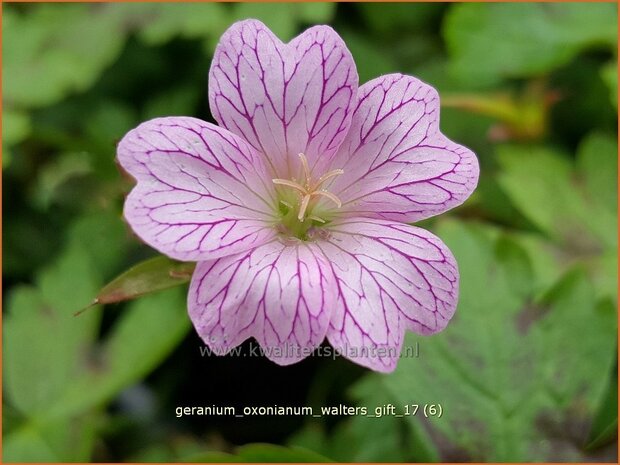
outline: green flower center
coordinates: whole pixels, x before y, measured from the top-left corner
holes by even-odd
[[[328,223],[330,219],[319,212],[319,201],[324,197],[340,208],[342,204],[337,196],[323,188],[324,184],[329,180],[344,173],[342,169],[337,169],[327,172],[316,180],[312,179],[307,159],[304,154],[300,152],[299,157],[301,162],[303,179],[299,182],[295,179],[286,179],[276,178],[272,180],[275,185],[280,187],[278,194],[278,208],[281,220],[278,227],[283,235],[303,240],[312,240],[321,235],[319,229]]]

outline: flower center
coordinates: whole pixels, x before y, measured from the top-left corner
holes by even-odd
[[[277,178],[271,180],[274,184],[292,189],[292,193],[296,194],[296,199],[280,199],[280,203],[284,206],[283,217],[283,224],[289,232],[304,240],[305,234],[311,225],[312,221],[324,224],[326,220],[314,214],[313,210],[320,198],[326,198],[340,208],[342,204],[340,200],[337,196],[322,187],[329,180],[344,173],[342,169],[335,169],[328,172],[317,179],[313,181],[306,156],[302,152],[299,155],[302,167],[302,175],[303,179],[299,183],[294,177],[292,180]]]

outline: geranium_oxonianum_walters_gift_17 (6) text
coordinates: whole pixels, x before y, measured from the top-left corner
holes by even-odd
[[[224,355],[250,337],[255,338],[268,358],[283,366],[302,360],[327,339],[335,351],[361,365],[383,373],[395,370],[407,329],[426,336],[442,330],[453,316],[458,298],[459,275],[455,258],[438,237],[410,224],[437,215],[463,203],[476,188],[479,172],[477,157],[470,150],[447,139],[439,130],[439,96],[434,88],[413,77],[400,74],[384,75],[359,86],[355,61],[340,36],[329,26],[313,26],[285,45],[263,23],[252,19],[234,23],[220,38],[209,70],[208,91],[210,109],[219,126],[191,117],[162,117],[145,122],[127,133],[116,149],[118,162],[137,182],[124,203],[124,217],[138,237],[160,252],[176,260],[197,262],[189,287],[188,311],[196,331],[214,353]]]

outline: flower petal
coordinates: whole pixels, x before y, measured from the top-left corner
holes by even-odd
[[[437,237],[422,229],[404,224],[360,218],[355,218],[333,224],[328,242],[319,245],[331,264],[337,284],[338,300],[331,319],[327,336],[330,343],[346,357],[359,364],[378,371],[389,372],[396,367],[406,329],[425,335],[437,332],[444,328],[454,313],[458,296],[458,271],[456,263],[450,251]]]
[[[242,251],[266,241],[274,236],[274,231],[267,223],[272,217],[272,210],[275,203],[267,176],[256,151],[238,137],[221,128],[194,118],[180,117],[157,118],[142,124],[128,133],[118,145],[118,161],[138,182],[125,201],[124,216],[134,231],[142,240],[162,253],[179,260],[196,261],[211,259]]]
[[[293,245],[284,245],[278,239],[247,252],[209,262],[198,263],[190,287],[188,298],[189,314],[197,331],[206,344],[217,354],[225,354],[248,338],[253,337],[258,341],[267,357],[280,365],[292,364],[308,356],[324,339],[336,297],[332,272],[326,260],[314,244],[299,242]]]
[[[224,33],[215,52],[209,75],[209,100],[212,113],[219,124],[245,139],[255,148],[263,152],[272,165],[274,177],[290,179],[301,171],[297,154],[305,153],[311,167],[318,163],[323,169],[335,155],[349,128],[357,94],[358,76],[352,56],[337,33],[327,26],[317,26],[310,28],[287,44],[283,44],[264,24],[256,20],[246,20],[234,24]]]
[[[470,150],[452,142],[439,132],[439,98],[435,89],[413,77],[396,74],[391,74],[372,80],[359,88],[359,99],[349,133],[333,163],[333,168],[342,168],[344,172],[329,189],[342,200],[344,210],[356,216],[379,218],[403,222],[414,222],[433,216],[459,205],[467,199],[477,185],[479,170],[477,158]]]

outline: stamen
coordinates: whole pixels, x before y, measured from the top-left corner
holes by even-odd
[[[307,188],[310,182],[310,172],[308,162],[306,157],[303,153],[299,153],[298,155],[302,164],[305,177],[306,186]]]
[[[305,213],[312,195],[310,195],[306,194],[303,198],[300,207],[298,218],[299,221],[303,222]]]
[[[298,154],[302,166],[304,178],[302,182],[297,182],[297,178],[291,178],[293,180],[276,178],[271,180],[275,184],[290,187],[294,189],[300,193],[299,209],[297,219],[302,223],[308,211],[309,214],[314,207],[310,206],[313,197],[317,196],[321,196],[331,200],[339,209],[343,204],[337,196],[323,189],[319,189],[326,181],[344,173],[343,169],[335,169],[328,172],[323,175],[314,183],[312,182],[311,175],[307,158],[302,152]],[[309,219],[325,224],[325,220],[313,215],[308,215]],[[280,200],[281,203],[292,210],[294,207],[288,201]]]
[[[287,186],[295,189],[301,192],[302,194],[307,195],[307,191],[304,187],[297,183],[289,180],[276,178],[277,179],[271,179],[274,184]]]
[[[335,203],[338,208],[342,207],[342,203],[339,198],[335,195],[327,191],[323,190],[318,190],[320,191],[315,191],[310,194],[310,195],[314,195],[323,196],[331,200]]]
[[[319,188],[324,182],[333,177],[335,177],[343,174],[345,172],[341,169],[335,169],[321,176],[311,190],[315,190]]]

